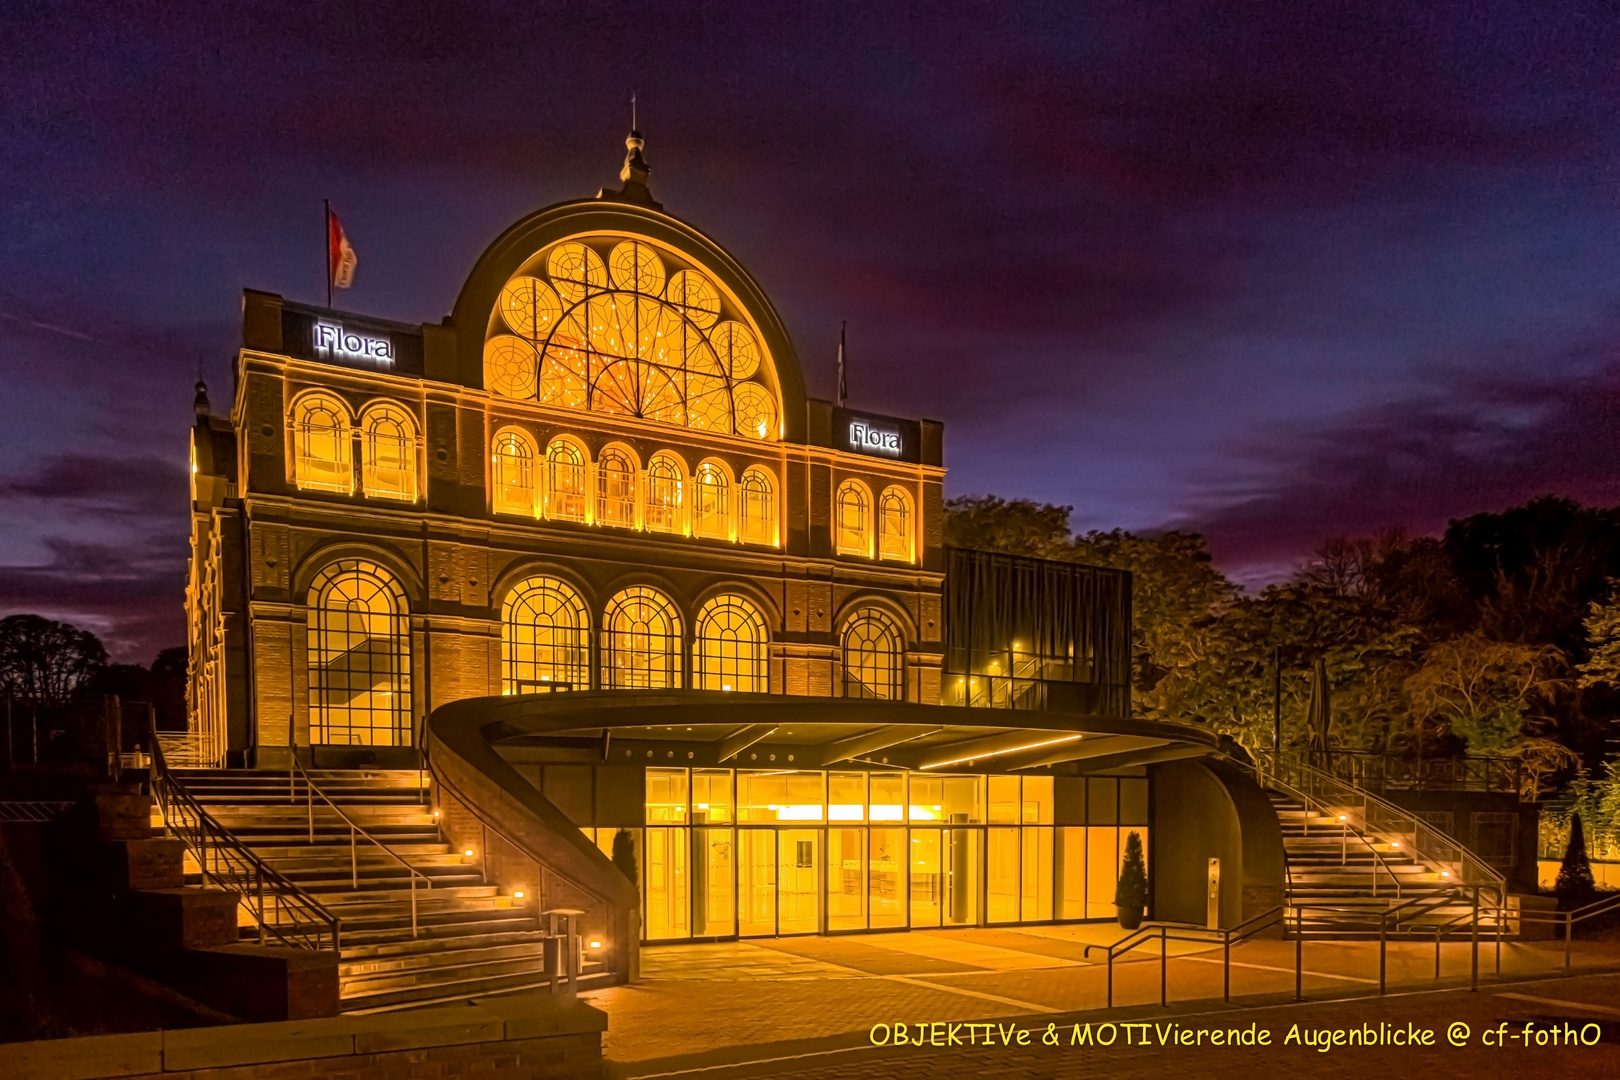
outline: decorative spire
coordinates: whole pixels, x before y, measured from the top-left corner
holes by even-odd
[[[195,385],[194,412],[199,417],[207,417],[211,415],[211,408],[207,392],[206,382],[199,379]]]
[[[648,185],[650,169],[643,156],[644,140],[639,130],[632,128],[625,142],[626,154],[619,176],[623,184],[622,189],[616,192],[604,189],[598,193],[598,199],[636,203],[658,209],[663,205],[652,198]]]

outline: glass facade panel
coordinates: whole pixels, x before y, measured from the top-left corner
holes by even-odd
[[[1082,919],[1086,917],[1085,879],[1086,873],[1086,829],[1082,827],[1067,827],[1058,829],[1058,859],[1060,867],[1057,877],[1060,891],[1058,899],[1056,917],[1060,919]]]
[[[942,820],[944,811],[943,800],[944,796],[942,777],[912,775],[909,782],[910,792],[908,815],[911,822],[937,822]]]
[[[947,776],[942,778],[944,820],[952,824],[979,824],[984,822],[983,808],[984,798],[984,776]]]
[[[738,932],[740,936],[770,936],[776,933],[776,907],[777,889],[776,866],[776,831],[769,829],[739,829],[738,834]]]
[[[865,830],[858,828],[833,828],[828,830],[827,912],[829,930],[856,930],[866,928],[868,887],[865,879],[867,866],[863,842]]]
[[[733,820],[732,793],[732,775],[730,770],[699,770],[692,771],[692,819],[695,824],[708,824],[729,823]]]
[[[939,927],[941,900],[943,889],[941,866],[941,830],[934,828],[913,828],[910,835],[909,869],[910,926],[915,927]]]
[[[766,772],[760,773],[738,772],[738,812],[740,821],[757,823],[823,820],[824,806],[822,796],[823,774],[816,772]]]
[[[1148,821],[1148,780],[1142,779],[1127,778],[1119,780],[1120,790],[1120,815],[1118,820],[1121,825],[1146,825]]]
[[[869,820],[874,821],[904,821],[906,777],[903,773],[869,773]]]
[[[987,921],[993,923],[1015,922],[1019,917],[1019,879],[1020,861],[1018,828],[991,828],[987,832]]]
[[[907,917],[903,884],[906,879],[905,852],[906,846],[906,830],[902,828],[871,828],[869,836],[869,924],[872,929],[905,926]]]
[[[1020,919],[1025,922],[1050,920],[1053,916],[1053,872],[1054,840],[1053,829],[1048,826],[1024,827],[1022,831],[1022,865],[1021,872],[1022,898]]]
[[[988,780],[989,794],[988,820],[991,825],[1019,823],[1020,778],[1015,776],[990,776]]]
[[[821,931],[820,919],[822,890],[820,850],[822,831],[818,829],[793,829],[776,830],[779,840],[778,863],[778,934],[813,934]]]
[[[689,903],[688,892],[687,857],[689,838],[687,829],[671,827],[649,827],[646,831],[645,897],[646,917],[646,936],[653,940],[689,937],[688,922]]]
[[[661,822],[685,823],[687,819],[688,774],[686,769],[662,769],[648,768],[646,772],[646,820],[650,823]]]
[[[735,842],[733,830],[729,828],[699,828],[694,830],[697,845],[693,865],[693,890],[694,900],[692,936],[728,936],[736,932],[734,916],[735,874],[734,860]]]
[[[1111,826],[1087,826],[1087,847],[1086,918],[1107,919],[1116,917],[1114,898],[1119,860],[1117,829]]]
[[[829,775],[829,794],[828,817],[832,822],[865,820],[866,794],[866,773],[833,773]]]
[[[1022,820],[1024,824],[1051,825],[1054,820],[1053,776],[1027,776],[1022,779]]]
[[[1088,789],[1088,825],[1113,825],[1118,823],[1118,781],[1111,778],[1090,778],[1087,783]]]

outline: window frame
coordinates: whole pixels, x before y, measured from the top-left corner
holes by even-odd
[[[540,509],[540,457],[537,440],[523,427],[508,425],[498,429],[492,439],[490,499],[492,513],[525,516],[532,518],[538,517]],[[522,460],[502,453],[503,441],[508,438],[522,447],[528,455],[526,466],[528,474],[526,485],[508,485],[503,475],[504,462]],[[510,487],[528,492],[527,505],[502,499],[502,491]]]
[[[838,555],[853,555],[869,559],[873,557],[873,522],[875,506],[870,486],[857,478],[849,477],[841,481],[835,491],[833,510],[834,545]],[[854,496],[859,517],[857,525],[852,530],[846,523],[846,508],[851,505],[849,496]]]
[[[362,492],[369,498],[380,498],[413,503],[418,499],[420,442],[414,416],[399,403],[389,400],[370,402],[360,416]],[[399,425],[400,433],[386,437],[397,441],[401,450],[400,463],[385,471],[378,463],[381,456],[377,451],[379,436],[376,425],[384,420]],[[387,471],[397,472],[407,483],[401,487],[391,487],[378,482],[379,474]]]
[[[288,425],[292,433],[292,478],[295,487],[302,491],[319,491],[347,495],[353,494],[355,489],[353,440],[355,428],[354,416],[347,403],[335,394],[324,390],[311,390],[300,394],[290,405]],[[308,418],[318,407],[337,421],[332,435],[339,458],[320,458],[310,452],[310,441],[314,436]],[[321,466],[333,479],[323,480],[316,475],[316,466]]]

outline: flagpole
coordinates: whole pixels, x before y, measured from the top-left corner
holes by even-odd
[[[331,219],[329,199],[323,199],[323,239],[322,244],[324,273],[326,281],[326,289],[327,309],[332,310],[332,277],[330,252],[331,236]]]

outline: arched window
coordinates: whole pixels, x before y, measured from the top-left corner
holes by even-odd
[[[892,486],[884,490],[879,501],[879,545],[881,558],[908,561],[914,561],[913,531],[910,496],[901,488]]]
[[[506,428],[498,432],[495,438],[493,454],[493,507],[495,512],[531,516],[536,516],[536,448],[533,440],[527,433],[515,428]]]
[[[740,537],[745,543],[775,545],[779,543],[775,485],[769,472],[758,466],[750,466],[743,474],[739,486]]]
[[[869,490],[859,480],[847,479],[838,487],[835,503],[835,519],[836,547],[839,554],[850,554],[870,557],[872,553],[872,523],[871,518],[872,500]]]
[[[514,586],[502,604],[503,693],[524,694],[560,689],[589,689],[588,652],[588,614],[576,591],[563,580],[545,576],[527,578]]]
[[[295,403],[292,424],[293,429],[295,482],[300,489],[332,491],[348,494],[353,491],[352,446],[352,429],[347,408],[336,398],[326,394],[306,394]]]
[[[380,566],[367,560],[341,560],[323,568],[310,589],[308,612],[308,666],[311,743],[325,745],[408,746],[413,744],[409,619],[405,595],[391,574]]]
[[[693,477],[694,497],[693,534],[702,537],[730,539],[729,486],[728,477],[719,465],[712,462],[705,462],[698,467]]]
[[[723,594],[706,602],[697,616],[694,682],[698,689],[750,692],[766,692],[768,688],[767,661],[767,635],[764,621],[755,605],[743,597]]]
[[[855,612],[846,624],[842,635],[844,682],[844,696],[898,700],[904,698],[904,637],[895,620],[879,608],[864,608]]]
[[[547,450],[546,517],[555,520],[584,521],[586,517],[586,459],[582,450],[571,442],[559,439],[552,442]]]
[[[602,628],[602,684],[605,689],[681,688],[682,684],[682,635],[680,617],[670,599],[658,590],[641,585],[622,590],[610,600],[604,612]]]
[[[415,501],[417,490],[417,450],[416,427],[411,415],[395,403],[383,402],[369,405],[362,414],[362,487],[366,496]]]
[[[636,465],[624,449],[609,446],[602,451],[597,464],[597,505],[594,520],[600,524],[628,528],[636,527]]]
[[[678,460],[668,453],[657,453],[650,461],[647,472],[647,486],[645,504],[645,529],[657,532],[680,532],[682,528],[684,470]]]

